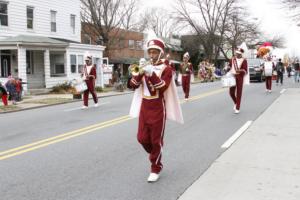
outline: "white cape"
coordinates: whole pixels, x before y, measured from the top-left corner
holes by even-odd
[[[183,124],[184,122],[181,108],[179,100],[174,79],[174,76],[172,76],[172,79],[170,84],[166,91],[164,92],[164,96],[166,108],[167,119]],[[135,90],[129,114],[132,117],[139,117],[140,109],[141,109],[142,97],[142,92],[143,92],[141,87],[140,87]]]

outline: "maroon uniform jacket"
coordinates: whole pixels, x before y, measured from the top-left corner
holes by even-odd
[[[236,71],[240,71],[235,75],[241,77],[242,77],[248,73],[248,67],[247,60],[243,58],[244,59],[241,65],[239,67],[238,64],[235,57],[234,57],[230,60],[229,64],[230,68],[229,70],[233,67],[235,67]]]
[[[183,61],[183,63],[181,63],[180,68],[180,73],[183,75],[191,75],[193,72],[193,68],[191,63],[189,61],[186,65]]]
[[[84,73],[85,73],[87,77],[86,81],[87,80],[93,80],[94,79],[95,80],[97,78],[96,73],[96,67],[94,64],[92,67],[89,74],[88,73],[86,66],[85,64],[83,71],[84,70],[83,74]]]

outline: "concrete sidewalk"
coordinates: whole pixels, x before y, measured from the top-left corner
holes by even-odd
[[[178,200],[300,200],[300,194],[300,117],[300,88],[297,89],[289,89],[278,98],[244,133],[237,141],[214,162],[211,166]]]
[[[14,105],[13,106],[11,102],[9,102],[9,106],[7,108],[3,107],[1,107],[0,112],[0,114],[3,113],[13,112],[31,109],[38,108],[66,103],[68,103],[82,101],[81,99],[73,99],[73,95],[71,94],[44,94],[42,95],[33,95],[25,96],[23,100]],[[111,96],[123,95],[132,93],[134,91],[128,90],[124,90],[123,92],[113,91],[112,91],[97,93],[98,98],[110,97]],[[4,105],[3,104],[1,100],[0,102],[0,106]],[[91,100],[91,95],[89,95]]]

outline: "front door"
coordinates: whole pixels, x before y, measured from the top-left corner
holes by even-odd
[[[1,77],[9,77],[7,76],[11,75],[11,62],[10,55],[1,55]]]

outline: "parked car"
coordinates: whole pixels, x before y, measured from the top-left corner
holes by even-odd
[[[261,82],[265,80],[265,78],[262,67],[263,67],[263,62],[265,62],[261,59],[257,58],[249,58],[251,59],[247,59],[248,63],[250,77],[250,81],[253,80],[258,80],[256,81]]]

